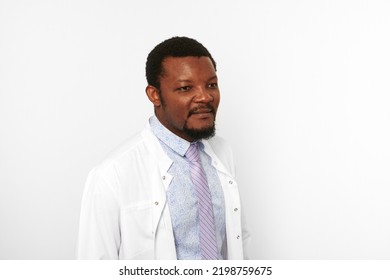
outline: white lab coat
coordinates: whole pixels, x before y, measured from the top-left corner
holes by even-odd
[[[101,164],[91,171],[88,177],[82,201],[77,257],[81,259],[177,259],[173,232],[168,205],[166,199],[166,191],[172,179],[171,175],[167,172],[173,162],[166,154],[147,123],[146,128],[139,134],[124,143],[106,158]],[[235,178],[233,160],[231,150],[221,138],[215,137],[210,140],[204,140],[205,151],[212,159],[212,164],[217,170],[221,183],[225,200],[227,251],[227,259],[244,259],[244,246],[249,238],[241,219],[241,208],[239,194]]]

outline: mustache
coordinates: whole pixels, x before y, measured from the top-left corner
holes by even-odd
[[[188,116],[191,116],[192,114],[201,113],[209,112],[215,115],[215,111],[214,107],[213,107],[210,105],[204,105],[206,106],[201,106],[194,108],[190,110]]]

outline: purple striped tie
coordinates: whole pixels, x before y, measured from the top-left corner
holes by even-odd
[[[213,210],[210,191],[208,185],[206,176],[201,164],[198,149],[198,142],[191,144],[185,155],[190,162],[190,168],[191,178],[194,184],[196,193],[198,200],[199,221],[200,225],[199,232],[201,253],[202,259],[210,260],[214,260],[218,259],[215,231],[215,228]]]

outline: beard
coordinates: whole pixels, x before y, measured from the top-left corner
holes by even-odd
[[[209,104],[204,106],[203,106],[192,109],[189,113],[189,116],[193,114],[198,112],[199,110],[206,109],[210,110],[210,112],[214,115],[214,119],[212,124],[211,126],[199,129],[190,129],[188,126],[187,120],[184,125],[183,130],[187,135],[195,141],[203,139],[208,139],[214,136],[215,134],[215,122],[216,112],[214,108],[210,105]]]
[[[214,119],[213,124],[209,127],[208,127],[201,129],[189,129],[188,125],[186,120],[185,123],[183,127],[183,132],[188,136],[196,141],[198,140],[205,139],[206,140],[211,138],[216,135],[215,134],[216,129],[215,126],[215,122],[216,110],[210,105],[205,105],[207,106],[202,106],[202,108],[198,108],[200,107],[194,109],[189,112],[189,116],[193,113],[194,113],[198,110],[204,108],[210,109],[211,111],[214,115]],[[165,109],[166,105],[165,101],[162,96],[161,92],[159,90],[159,95],[163,109]]]
[[[187,123],[188,122],[186,122],[183,128],[183,131],[191,138],[195,141],[203,139],[208,139],[214,136],[215,136],[215,122],[213,122],[212,126],[206,128],[200,129],[192,129],[188,128]]]

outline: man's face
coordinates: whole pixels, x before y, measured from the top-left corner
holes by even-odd
[[[196,140],[203,138],[207,138],[213,135],[215,130],[215,120],[220,98],[216,73],[213,65],[211,61],[208,57],[190,57],[168,57],[163,62],[163,73],[160,79],[160,91],[156,100],[152,101],[156,108],[156,115],[162,124],[172,132],[190,142]],[[149,85],[146,91],[151,90]]]

